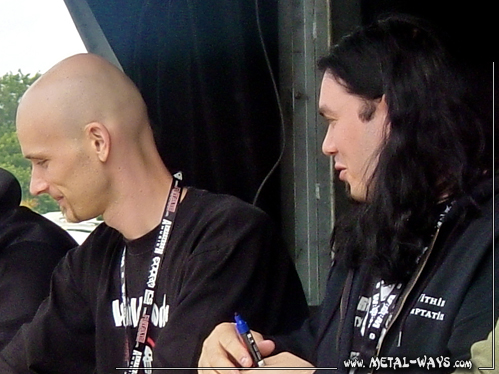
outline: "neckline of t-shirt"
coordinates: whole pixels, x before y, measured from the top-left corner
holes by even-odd
[[[132,240],[124,239],[124,244],[127,248],[127,255],[134,256],[139,256],[151,253],[154,247],[156,239],[158,235],[160,227],[160,223],[157,226],[147,233],[140,237]],[[197,190],[188,187],[184,187],[187,193],[183,199],[178,206],[176,222],[182,214],[183,211],[187,210],[182,208],[189,205],[192,198],[193,192]]]

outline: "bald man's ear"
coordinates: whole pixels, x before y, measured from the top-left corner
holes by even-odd
[[[97,122],[93,122],[85,125],[85,134],[87,138],[90,142],[90,145],[93,149],[101,162],[106,162],[108,158],[110,150],[110,134],[106,126],[101,123]]]

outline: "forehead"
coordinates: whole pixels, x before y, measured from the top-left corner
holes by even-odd
[[[39,133],[32,131],[18,131],[18,137],[22,153],[25,158],[30,159],[41,159],[50,158],[52,154],[57,154],[61,152],[61,147],[54,147],[54,139],[47,134]]]
[[[63,132],[55,126],[53,122],[46,118],[42,115],[38,116],[33,112],[26,111],[24,113],[19,111],[16,121],[16,125],[17,135],[23,155],[28,159],[39,158],[47,158],[52,155],[56,155],[62,152],[66,149],[67,139],[64,139]]]
[[[65,119],[65,109],[58,97],[51,92],[51,89],[34,87],[32,86],[25,94],[19,104],[16,116],[16,128],[19,139],[22,146],[27,142],[31,146],[48,142],[57,139],[62,138],[67,132],[64,127]]]
[[[335,114],[340,110],[354,106],[358,106],[361,101],[360,98],[355,95],[348,93],[345,87],[337,81],[337,79],[331,74],[326,72],[323,77],[321,85],[319,100],[319,109],[321,113],[325,115],[330,114]]]

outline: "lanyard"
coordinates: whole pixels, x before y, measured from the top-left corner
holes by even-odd
[[[368,290],[372,287],[372,283],[366,283],[363,295],[370,295],[371,301],[366,305],[367,301],[360,300],[357,309],[355,317],[354,330],[352,349],[350,356],[351,359],[362,359],[366,362],[379,353],[383,338],[393,318],[393,313],[398,302],[404,286],[401,283],[389,285],[390,290],[382,298],[382,289],[384,282],[379,280],[375,284],[373,293]],[[452,201],[443,207],[438,217],[435,227],[435,232],[431,237],[430,242],[434,242],[447,214],[452,208],[454,201]],[[357,373],[372,372],[372,369],[351,369],[348,373]],[[417,262],[419,263],[421,258],[431,245],[424,248],[422,253]]]
[[[160,229],[152,255],[147,279],[143,295],[143,299],[135,344],[131,353],[131,359],[129,359],[129,352],[130,346],[128,333],[126,336],[126,360],[129,368],[124,372],[127,374],[136,374],[140,366],[146,345],[145,343],[148,335],[149,322],[151,314],[156,290],[157,286],[156,281],[164,256],[164,251],[176,216],[178,203],[180,200],[182,189],[179,185],[182,177],[180,173],[176,173],[173,177],[172,183],[165,208],[162,221],[161,220]],[[125,263],[126,245],[122,253],[120,268],[121,291],[121,295],[125,316],[129,315],[129,309],[127,301],[126,290]]]

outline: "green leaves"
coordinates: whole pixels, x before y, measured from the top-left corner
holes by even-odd
[[[3,134],[6,131],[15,131],[15,117],[18,104],[21,97],[29,86],[41,75],[39,74],[32,76],[29,74],[23,74],[20,70],[17,74],[9,73],[3,75],[0,79],[0,130]]]
[[[44,213],[50,211],[57,211],[58,207],[56,202],[46,195],[35,197],[29,193],[30,173],[30,162],[23,157],[16,134],[15,119],[18,103],[24,93],[27,89],[41,74],[37,74],[33,76],[18,71],[16,74],[12,73],[8,73],[0,77],[0,167],[6,169],[16,176],[21,185],[23,197],[23,204],[28,206],[40,213]]]

